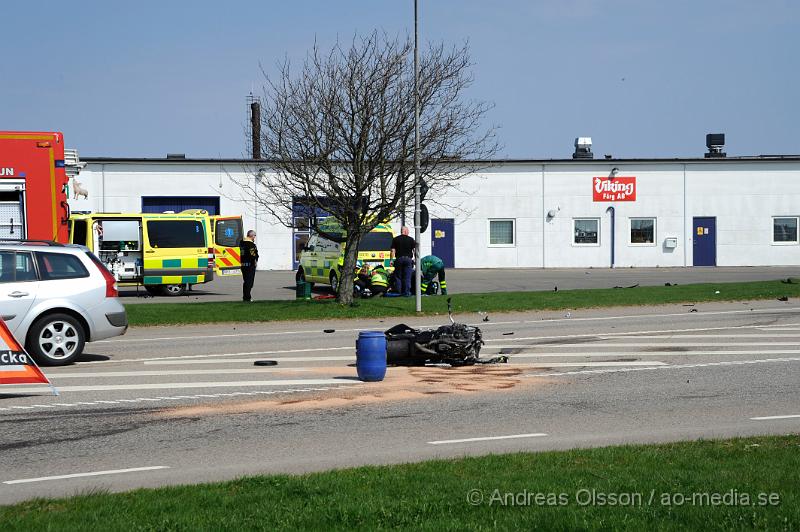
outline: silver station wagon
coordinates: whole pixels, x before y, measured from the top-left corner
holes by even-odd
[[[71,363],[82,353],[85,343],[121,335],[127,331],[127,316],[123,305],[119,302],[116,280],[95,256],[84,246],[63,245],[45,241],[0,240],[0,315],[19,342],[24,344],[28,352],[40,365],[65,365]]]

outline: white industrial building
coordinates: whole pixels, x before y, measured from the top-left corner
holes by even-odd
[[[800,156],[725,157],[719,149],[700,159],[629,159],[495,160],[489,168],[466,178],[441,201],[447,208],[430,201],[431,227],[422,235],[422,253],[434,252],[456,268],[562,267],[751,266],[800,264],[798,225],[800,214]],[[254,161],[238,160],[189,159],[175,156],[162,159],[88,157],[78,179],[89,194],[87,199],[69,199],[73,211],[118,212],[163,211],[194,207],[206,208],[224,215],[243,214],[245,228],[257,230],[262,269],[290,270],[296,266],[296,252],[306,237],[302,220],[295,229],[288,228],[254,210],[252,202],[245,202],[230,176],[247,177],[245,167]]]

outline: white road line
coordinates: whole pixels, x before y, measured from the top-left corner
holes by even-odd
[[[577,367],[624,367],[647,366],[664,366],[668,363],[657,361],[636,361],[626,362],[610,361],[608,362],[567,362],[545,363],[532,363],[514,364],[515,367],[542,368]]]
[[[144,467],[123,469],[89,472],[43,477],[3,481],[4,484],[17,484],[47,481],[68,479],[106,475],[158,470],[169,469],[169,466],[150,466]]]
[[[574,334],[561,335],[541,336],[506,338],[485,339],[486,343],[506,341],[513,342],[531,340],[551,340],[562,339],[595,338],[604,339],[612,337],[634,337],[645,334],[676,333],[734,330],[761,329],[772,326],[739,325],[741,326],[730,326],[698,328],[664,329],[637,331],[602,333]]]
[[[94,343],[128,343],[175,340],[204,340],[214,338],[239,338],[251,336],[272,336],[306,334],[322,334],[318,328],[311,330],[289,331],[282,331],[255,333],[245,333],[210,335],[205,335],[141,338],[122,338],[98,341]],[[502,323],[498,322],[483,322],[478,325],[483,326],[495,324],[534,323],[551,323],[565,321],[603,321],[621,319],[654,319],[666,317],[693,317],[686,313],[669,313],[667,314],[640,314],[596,317],[528,320]],[[733,311],[704,311],[703,316],[738,314],[771,313],[800,313],[800,308],[770,308],[764,309]],[[362,328],[346,329],[337,329],[337,332],[358,332],[366,330],[381,329],[382,325],[367,329]]]
[[[545,373],[539,373],[525,374],[524,377],[549,377],[588,374],[622,373],[627,372],[655,370],[678,369],[723,366],[728,366],[767,363],[786,362],[799,362],[800,358],[782,358],[778,359],[768,359],[754,360],[732,361],[694,364],[671,365],[648,367],[639,367],[612,369],[590,370],[585,370],[569,372]]]
[[[561,343],[559,344],[529,344],[524,347],[540,347],[548,349],[571,349],[584,347],[599,348],[647,347],[740,347],[758,347],[779,346],[781,347],[794,346],[800,347],[800,342],[684,342],[680,343],[672,342],[641,342],[619,343],[587,342],[580,342],[572,344]]]
[[[558,357],[608,357],[613,356],[617,357],[626,356],[644,357],[657,356],[690,356],[719,355],[723,356],[730,355],[756,355],[761,356],[776,355],[791,355],[800,354],[800,350],[746,350],[732,351],[728,350],[720,351],[654,351],[641,352],[637,351],[620,351],[606,352],[600,351],[568,353],[561,353],[547,352],[543,353],[531,352],[511,353],[503,355],[513,358],[530,358],[543,357],[547,358]]]
[[[564,318],[552,319],[528,320],[523,323],[548,323],[568,321],[574,322],[579,321],[600,321],[622,319],[641,319],[654,318],[677,317],[695,317],[690,314],[685,312],[680,313],[658,314],[642,314],[596,317],[578,318]],[[768,308],[766,309],[743,310],[737,311],[703,311],[702,316],[724,315],[737,314],[774,313],[774,312],[783,313],[796,313],[800,312],[800,308]]]
[[[753,417],[749,420],[774,420],[787,419],[800,418],[800,414],[795,414],[791,415],[783,415],[773,416]]]
[[[210,364],[231,363],[238,362],[251,363],[259,359],[210,359],[174,360],[165,359],[161,360],[150,360],[142,362],[145,365],[181,365]],[[279,364],[283,362],[306,362],[329,361],[349,361],[354,362],[356,358],[355,354],[348,356],[330,356],[308,357],[273,357]]]
[[[297,388],[286,390],[276,390],[209,394],[148,398],[126,399],[119,399],[115,401],[102,401],[74,403],[53,403],[49,405],[33,405],[18,408],[27,409],[32,409],[38,407],[57,407],[96,406],[101,404],[116,403],[125,403],[134,404],[144,401],[155,402],[163,400],[188,400],[204,398],[214,398],[234,396],[247,396],[270,395],[300,393],[312,391],[323,391],[334,390],[359,385],[357,384],[341,384],[334,387]],[[12,409],[18,407],[9,407],[5,408],[0,408],[0,411],[12,411]]]
[[[447,440],[431,441],[426,443],[433,445],[464,443],[484,441],[491,441],[511,439],[541,437],[548,436],[548,434],[542,433],[532,433],[528,434],[522,434],[499,436],[481,437]]]
[[[75,373],[61,373],[53,372],[48,374],[49,378],[54,381],[61,379],[74,378],[99,378],[122,377],[166,376],[191,375],[212,375],[235,374],[275,373],[277,370],[288,372],[306,372],[311,371],[307,368],[289,368],[267,367],[252,367],[245,369],[241,368],[233,369],[193,370],[181,370],[165,371],[161,370],[147,371],[119,371]]]
[[[347,383],[348,381],[340,379],[309,379],[305,380],[284,380],[250,381],[210,382],[175,383],[122,384],[112,385],[58,386],[59,392],[118,391],[127,390],[147,390],[170,389],[203,388],[232,387],[271,386],[325,385]],[[15,389],[14,393],[34,393],[48,391],[50,388],[36,387]]]
[[[720,339],[729,338],[800,338],[800,333],[796,334],[762,334],[755,333],[751,334],[683,334],[661,335],[640,335],[630,338],[635,339],[674,339],[674,340],[686,338],[722,338]],[[599,338],[606,339],[604,336],[598,336]]]
[[[132,338],[101,340],[93,343],[129,343],[159,341],[184,340],[202,340],[216,338],[236,338],[266,336],[295,335],[300,334],[316,334],[321,333],[321,329],[317,328],[312,330],[288,331],[263,332],[257,333],[236,333],[213,335],[206,335],[163,337],[143,338]],[[370,328],[336,329],[335,333],[354,332],[358,332],[370,330],[380,330],[385,328],[383,324]],[[522,321],[507,321],[503,322],[481,322],[480,325],[484,327],[491,326],[511,325],[525,323]],[[421,325],[418,327],[437,327],[436,323],[431,325]]]
[[[355,344],[337,347],[312,348],[283,350],[246,352],[228,353],[207,354],[199,355],[186,355],[146,358],[132,359],[124,359],[114,360],[117,362],[137,362],[149,360],[180,359],[188,359],[209,358],[220,357],[243,356],[258,356],[277,355],[291,353],[299,353],[322,352],[340,350],[351,350],[355,352]]]

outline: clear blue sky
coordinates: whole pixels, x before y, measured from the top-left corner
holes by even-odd
[[[726,132],[728,155],[800,152],[800,4],[797,0],[422,0],[422,39],[457,44],[469,39],[476,81],[469,95],[496,104],[488,119],[498,127],[503,156],[517,158],[570,158],[574,136],[593,136],[595,153],[626,157],[669,157],[702,156],[707,132]],[[239,157],[245,154],[246,94],[261,87],[260,62],[270,73],[281,58],[301,59],[316,38],[323,46],[378,28],[393,34],[413,31],[413,0],[207,1],[61,1],[5,2],[2,12],[2,52],[0,59],[0,130],[63,130],[68,145],[86,156],[163,156],[168,152],[186,153],[190,157]]]

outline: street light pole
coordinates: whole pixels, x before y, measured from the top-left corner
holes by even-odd
[[[419,79],[418,6],[419,0],[414,0],[414,88],[415,110],[415,141],[414,160],[415,194],[414,222],[415,230],[415,254],[416,262],[414,283],[415,287],[416,312],[422,312],[421,297],[421,266],[420,249],[421,227],[421,193],[420,170],[419,147]]]

